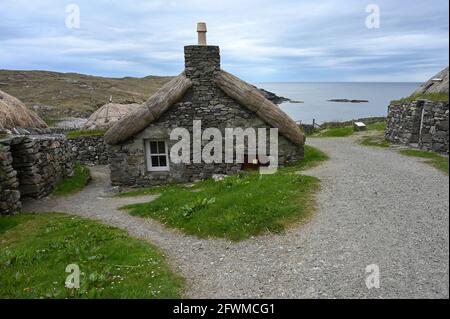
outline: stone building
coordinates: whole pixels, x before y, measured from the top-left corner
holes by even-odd
[[[194,136],[193,121],[201,121],[202,128],[214,128],[224,141],[227,128],[253,128],[268,131],[264,142],[258,141],[258,145],[269,144],[270,128],[278,128],[278,164],[282,165],[289,161],[296,161],[303,157],[304,136],[294,121],[277,106],[271,102],[255,87],[222,70],[220,64],[220,51],[218,46],[206,45],[204,35],[206,28],[200,24],[199,29],[199,44],[184,47],[185,59],[185,71],[164,86],[143,105],[117,122],[105,135],[105,141],[109,146],[109,156],[112,185],[121,185],[138,186],[185,182],[211,177],[214,174],[233,174],[246,169],[257,168],[268,160],[259,158],[256,151],[249,151],[248,143],[233,146],[245,148],[244,163],[236,160],[228,161],[174,163],[169,150],[179,141],[170,139],[171,132],[178,127],[190,132],[191,160],[196,156],[195,143],[200,142],[204,147],[210,140],[204,140],[199,136]],[[219,150],[214,151],[225,153],[225,149]]]
[[[418,98],[407,102],[401,102],[389,104],[385,135],[386,139],[392,143],[410,145],[416,146],[422,149],[442,153],[449,153],[449,101],[436,101],[419,98],[423,94],[439,93],[448,95],[449,90],[448,83],[448,67],[440,72],[420,87],[417,91],[412,94]]]

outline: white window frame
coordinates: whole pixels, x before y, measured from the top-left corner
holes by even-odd
[[[160,140],[146,139],[145,142],[146,153],[147,171],[152,172],[170,171],[170,166],[168,148],[168,143],[164,140]],[[165,147],[165,153],[151,153],[150,141],[151,142],[160,142],[164,143]],[[166,166],[152,166],[152,162],[151,157],[154,156],[165,156],[166,158]]]

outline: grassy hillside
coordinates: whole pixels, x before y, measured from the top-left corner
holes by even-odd
[[[123,78],[109,78],[70,73],[62,73],[43,71],[24,71],[0,70],[0,89],[20,99],[30,108],[40,105],[36,110],[45,120],[71,116],[78,117],[87,117],[100,106],[108,102],[111,94],[115,103],[122,103],[143,102],[165,83],[170,80],[170,77],[149,76],[142,78],[127,77]]]

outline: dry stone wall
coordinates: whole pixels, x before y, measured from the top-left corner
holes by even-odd
[[[0,142],[0,215],[12,214],[17,211],[21,208],[19,185],[17,178],[17,173],[12,166],[13,160],[10,150],[10,140],[4,140]]]
[[[56,184],[66,176],[73,176],[74,161],[73,156],[65,137],[62,135],[45,136],[36,136],[18,137],[12,140],[11,147],[11,151],[13,159],[13,166],[16,171],[19,182],[19,189],[23,197],[41,198],[49,194],[53,189]]]
[[[22,135],[0,140],[0,214],[10,214],[20,210],[21,204],[20,200],[24,197],[40,198],[49,194],[57,183],[65,177],[73,175],[75,158],[69,144],[63,135]]]
[[[449,149],[449,102],[438,102],[426,100],[418,100],[407,103],[390,105],[388,111],[387,124],[385,134],[386,139],[392,143],[401,144],[415,144],[425,150],[429,150],[442,153],[448,153]]]
[[[443,153],[449,153],[449,104],[443,102],[435,103],[427,101],[423,107],[423,115],[419,145],[423,149]]]
[[[98,165],[107,165],[109,161],[108,154],[107,146],[103,140],[103,136],[86,136],[84,137],[79,137],[68,139],[68,142],[70,149],[74,155],[76,160],[83,164]]]

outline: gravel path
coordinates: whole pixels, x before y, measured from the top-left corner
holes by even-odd
[[[280,298],[449,298],[449,177],[415,158],[402,156],[393,150],[360,146],[354,142],[355,137],[345,138],[309,139],[308,143],[327,152],[331,158],[327,163],[306,172],[322,179],[322,189],[318,195],[318,211],[308,224],[294,227],[281,235],[266,235],[235,243],[224,240],[200,240],[163,227],[150,219],[141,219],[117,210],[121,205],[152,200],[154,196],[117,199],[108,197],[104,190],[109,181],[106,167],[100,167],[93,170],[94,181],[82,193],[66,198],[54,198],[25,202],[24,209],[30,211],[48,211],[69,212],[127,230],[133,236],[147,240],[164,250],[169,261],[188,281],[187,298]],[[375,263],[380,269],[380,288],[368,289],[365,284],[366,266]]]

